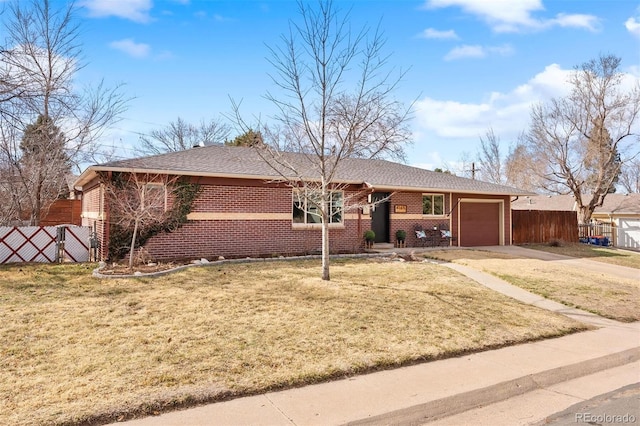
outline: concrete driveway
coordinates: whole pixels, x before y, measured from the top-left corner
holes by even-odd
[[[538,250],[530,249],[519,246],[485,246],[481,247],[474,247],[474,249],[507,254],[517,257],[535,259],[569,265],[575,267],[606,275],[636,280],[640,280],[640,270],[633,268],[605,263],[582,258],[577,258],[550,253]]]

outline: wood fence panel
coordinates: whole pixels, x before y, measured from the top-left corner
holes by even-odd
[[[552,240],[561,240],[567,242],[578,242],[578,230],[577,213],[568,211],[517,210],[512,210],[512,230],[513,244],[523,244],[546,243]]]
[[[82,226],[81,211],[82,207],[81,200],[60,199],[55,201],[50,208],[46,216],[40,220],[40,226],[52,226],[64,224],[70,224],[78,226]]]

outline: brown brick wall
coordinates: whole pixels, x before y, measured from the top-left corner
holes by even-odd
[[[202,185],[202,189],[192,208],[192,212],[233,213],[282,213],[291,212],[292,206],[292,201],[291,188],[285,187],[251,186],[233,185],[234,186],[211,185]]]
[[[321,229],[294,229],[291,219],[285,220],[276,219],[264,220],[258,219],[246,220],[191,220],[172,233],[164,233],[154,236],[145,244],[145,248],[154,259],[203,258],[213,259],[219,256],[229,257],[247,257],[293,255],[316,253],[321,251]],[[292,189],[288,187],[251,182],[246,182],[254,186],[209,184],[202,185],[202,189],[192,208],[192,213],[281,213],[292,215]],[[330,252],[335,253],[360,251],[363,243],[357,219],[344,219],[344,227],[330,228]]]

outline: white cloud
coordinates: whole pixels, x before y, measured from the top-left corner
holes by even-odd
[[[152,7],[152,0],[84,0],[79,4],[87,9],[90,17],[106,17],[113,16],[130,20],[136,22],[145,23],[151,20],[149,13]]]
[[[109,44],[110,47],[114,49],[119,50],[135,58],[144,58],[149,56],[151,49],[148,44],[141,43],[137,43],[131,39],[121,39],[123,40],[114,41]]]
[[[572,70],[563,70],[558,65],[552,64],[524,84],[507,93],[495,92],[488,94],[488,99],[479,103],[466,103],[450,100],[438,100],[427,97],[416,103],[416,123],[420,132],[424,131],[435,135],[441,138],[476,138],[481,135],[490,127],[504,140],[515,139],[519,133],[527,127],[531,105],[538,102],[567,94],[569,86],[566,82]]]
[[[455,40],[460,39],[454,30],[441,31],[431,28],[427,28],[419,35],[423,38],[432,39],[450,39]]]
[[[582,28],[591,31],[596,31],[599,26],[599,22],[598,18],[592,15],[580,14],[567,14],[561,13],[555,16],[556,18],[541,22],[544,26],[551,27],[556,25],[562,27]]]
[[[464,58],[482,58],[486,56],[486,51],[482,46],[478,45],[464,45],[453,48],[447,55],[443,58],[448,61],[453,60]]]
[[[635,17],[631,17],[629,18],[628,18],[624,25],[629,32],[637,37],[640,37],[640,19],[639,19]]]
[[[455,47],[445,55],[444,60],[448,61],[466,58],[483,58],[493,54],[501,56],[507,56],[513,54],[513,49],[510,45],[507,44],[500,46],[463,45]]]
[[[534,12],[545,11],[541,0],[490,0],[426,0],[426,8],[459,7],[465,12],[476,16],[488,24],[495,32],[517,32],[525,30],[542,30],[553,26],[572,27],[596,31],[598,27],[599,21],[597,17],[591,15],[577,14],[559,14],[553,19],[540,19],[533,16]]]

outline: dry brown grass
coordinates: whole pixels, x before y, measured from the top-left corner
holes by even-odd
[[[622,266],[640,269],[640,253],[608,247],[601,247],[592,245],[575,243],[575,244],[563,243],[560,247],[554,247],[543,244],[529,245],[525,246],[528,248],[579,258],[585,258],[596,261]]]
[[[610,318],[622,321],[640,321],[640,281],[604,275],[563,264],[533,259],[518,258],[505,254],[476,250],[442,250],[427,253],[429,257],[464,264],[497,276],[510,283],[532,292],[567,305],[577,307]]]
[[[194,268],[158,279],[124,279],[100,281],[89,277],[90,265],[5,266],[0,268],[0,301],[3,313],[0,325],[0,424],[52,424],[108,421],[229,397],[315,382],[363,372],[569,333],[585,328],[581,323],[514,301],[474,283],[447,268],[425,263],[350,261],[333,262],[331,282],[321,282],[318,262],[267,262]]]

